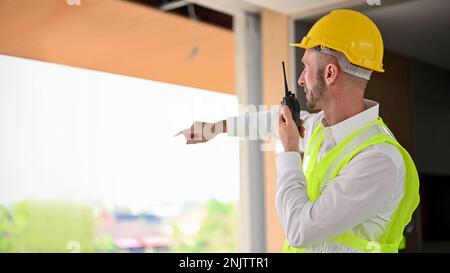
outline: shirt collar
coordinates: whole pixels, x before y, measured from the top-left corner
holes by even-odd
[[[371,100],[364,99],[365,110],[347,119],[332,126],[326,127],[326,128],[331,130],[333,136],[336,143],[337,144],[344,140],[348,136],[365,125],[377,119],[379,115],[379,103]]]

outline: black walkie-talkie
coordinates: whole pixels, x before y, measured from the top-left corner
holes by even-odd
[[[293,119],[298,128],[300,128],[301,124],[300,119],[300,107],[299,102],[296,98],[294,93],[289,91],[288,88],[286,77],[285,68],[284,62],[282,62],[283,72],[285,87],[285,97],[284,95],[282,102],[281,100],[281,105],[287,105],[289,108],[292,114]]]

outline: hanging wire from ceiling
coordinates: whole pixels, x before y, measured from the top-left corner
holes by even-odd
[[[190,52],[186,57],[187,60],[190,61],[194,60],[196,56],[197,56],[200,49],[200,33],[198,25],[199,23],[198,17],[197,17],[194,4],[192,2],[185,0],[179,0],[181,1],[176,1],[170,2],[164,1],[164,3],[160,8],[161,10],[168,11],[182,7],[186,6],[189,18],[191,19],[193,23],[194,45]]]
[[[189,16],[193,22],[193,28],[195,44],[190,53],[187,57],[188,60],[191,61],[197,56],[200,49],[200,32],[198,26],[198,19],[196,15],[195,10],[194,4],[190,3],[187,7]]]

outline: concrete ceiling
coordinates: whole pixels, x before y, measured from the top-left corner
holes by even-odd
[[[80,6],[70,6],[63,0],[32,1],[28,0],[0,0],[0,54],[15,56],[125,75],[234,94],[235,86],[234,54],[235,46],[233,31],[201,22],[195,25],[190,19],[126,1],[106,0],[82,0]]]
[[[366,0],[242,0],[245,2],[252,4],[256,6],[274,11],[288,15],[294,18],[297,18],[310,15],[321,12],[326,9],[333,9],[343,7],[347,7],[357,5],[366,4]]]
[[[381,5],[369,5],[367,0],[240,0],[240,2],[261,9],[267,9],[288,15],[293,18],[312,22],[331,10],[339,8],[350,8],[362,11],[375,21],[379,27],[383,35],[386,49],[393,52],[427,62],[450,70],[450,55],[445,50],[450,48],[450,20],[449,16],[450,6],[450,0],[380,0]],[[190,0],[195,2],[216,3],[215,1],[203,0]],[[232,0],[236,7],[238,0]],[[215,0],[219,2],[225,2],[228,0]]]
[[[191,21],[159,11],[141,7],[124,1],[100,0],[83,0],[81,7],[71,7],[61,0],[47,0],[46,6],[34,1],[22,0],[0,0],[0,13],[2,20],[0,27],[0,54],[5,54],[49,61],[128,75],[229,92],[234,89],[233,58],[234,41],[232,32],[201,24],[199,30],[203,38],[200,53],[193,63],[185,60],[194,43],[192,29],[186,30],[186,26],[191,25]],[[317,16],[339,7],[351,7],[362,11],[374,20],[381,29],[387,50],[418,59],[450,70],[450,55],[446,51],[450,46],[450,0],[381,0],[382,6],[368,6],[365,0],[213,0],[190,0],[213,8],[217,6],[220,11],[232,13],[241,8],[248,10],[250,6],[268,9],[288,14],[295,18],[301,18],[308,21],[316,21]],[[205,77],[205,71],[227,71],[227,75],[216,73],[212,76]],[[161,48],[172,54],[159,54]],[[228,53],[217,55],[218,51]]]

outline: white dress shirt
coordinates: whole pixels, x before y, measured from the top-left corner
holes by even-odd
[[[396,147],[390,144],[381,143],[370,146],[360,152],[345,166],[341,170],[338,176],[324,187],[316,201],[309,200],[306,187],[306,179],[303,173],[300,154],[296,152],[282,152],[277,155],[276,160],[278,175],[278,184],[276,196],[276,208],[289,244],[294,247],[301,247],[313,252],[359,252],[358,250],[330,241],[330,239],[348,230],[352,230],[354,234],[369,241],[375,241],[383,234],[391,220],[391,216],[396,210],[404,192],[404,180],[405,170],[402,157]],[[319,160],[334,147],[351,134],[368,123],[377,119],[379,112],[379,104],[373,101],[365,100],[366,110],[332,126],[325,126],[323,112],[312,114],[305,112],[301,113],[305,128],[305,137],[300,142],[300,151],[304,151],[318,122],[323,122],[325,129],[325,136],[320,148],[317,160]],[[228,131],[229,136],[253,137],[250,132],[257,133],[256,137],[264,138],[277,136],[279,111],[275,111],[254,114],[249,117],[241,116],[227,119]],[[259,127],[255,120],[255,116],[271,115],[271,123],[256,130],[251,128]],[[244,126],[237,126],[243,122]]]

